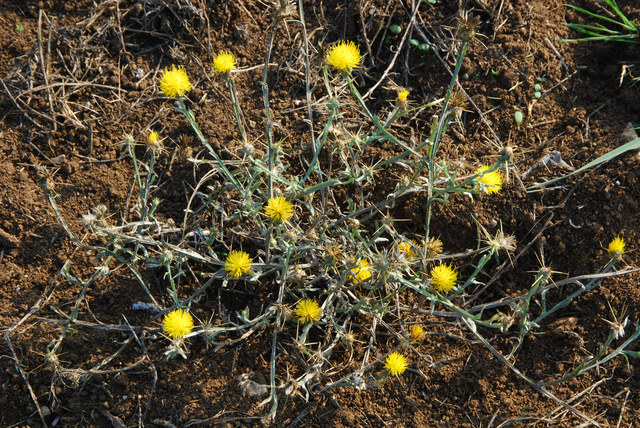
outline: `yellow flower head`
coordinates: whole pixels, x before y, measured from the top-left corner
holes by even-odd
[[[322,310],[316,301],[309,299],[304,299],[299,302],[295,310],[295,313],[298,319],[302,322],[316,322],[320,319],[322,314]]]
[[[618,236],[612,240],[609,244],[607,248],[608,253],[616,260],[620,259],[625,250],[626,245],[624,239]]]
[[[502,174],[499,170],[495,170],[487,173],[483,173],[491,168],[487,165],[483,165],[483,166],[477,169],[474,174],[483,174],[477,178],[479,183],[475,185],[475,190],[481,190],[485,193],[490,195],[491,194],[498,193],[502,188],[503,181]]]
[[[163,148],[159,139],[159,134],[155,131],[151,131],[149,135],[148,136],[148,141],[147,145],[149,149],[160,151]]]
[[[454,268],[450,266],[445,264],[441,264],[431,269],[430,273],[432,277],[431,285],[435,290],[443,292],[448,292],[454,287],[457,280],[457,273]]]
[[[191,90],[191,85],[185,69],[183,66],[177,67],[173,64],[171,70],[165,68],[159,86],[164,95],[168,97],[175,98],[183,96],[187,92]]]
[[[189,313],[181,309],[177,309],[166,314],[163,320],[163,329],[167,334],[167,335],[173,339],[181,338],[191,332],[193,328],[193,318]]]
[[[407,259],[411,259],[416,257],[419,255],[413,250],[419,246],[413,241],[409,242],[408,241],[404,241],[399,244],[398,245],[398,251],[404,255]]]
[[[407,360],[405,356],[396,351],[389,355],[386,359],[384,367],[387,371],[389,375],[396,376],[403,374],[408,366]]]
[[[326,60],[329,65],[343,72],[349,72],[354,68],[358,68],[362,59],[359,48],[351,41],[346,41],[342,40],[331,47],[327,53]]]
[[[360,259],[357,266],[352,272],[351,278],[354,284],[365,281],[370,278],[372,274],[369,261],[365,259]]]
[[[149,144],[150,143],[153,145],[158,141],[159,137],[159,136],[158,132],[154,131],[151,131],[148,137]]]
[[[417,342],[423,340],[426,336],[426,334],[424,330],[420,325],[415,324],[410,327],[410,334],[413,340]]]
[[[213,63],[214,71],[220,74],[227,74],[231,71],[237,68],[236,60],[233,54],[230,51],[226,50],[219,53],[214,59]]]
[[[293,208],[291,203],[286,200],[283,196],[277,196],[279,197],[270,198],[267,203],[264,209],[266,213],[274,222],[287,221],[292,217],[293,213]]]
[[[231,251],[228,255],[225,264],[225,269],[228,273],[230,277],[238,278],[250,271],[252,259],[249,256],[249,254],[243,251]]]
[[[405,101],[407,98],[410,92],[409,90],[403,90],[398,92],[398,100],[401,101]]]

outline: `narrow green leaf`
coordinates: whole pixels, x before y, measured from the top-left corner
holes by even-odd
[[[573,175],[574,175],[608,161],[630,150],[640,150],[640,138],[637,138],[601,156],[578,169],[566,175],[541,183],[534,184],[526,189],[531,190],[537,188],[544,187],[548,185],[564,179]]]

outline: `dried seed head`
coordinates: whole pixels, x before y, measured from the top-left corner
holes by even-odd
[[[508,161],[513,158],[514,149],[510,146],[505,146],[507,147],[502,148],[499,153],[500,157],[507,161]]]
[[[498,320],[501,325],[499,330],[503,333],[507,332],[510,328],[516,321],[516,316],[515,312],[510,314],[505,314],[503,313],[498,311]]]
[[[331,243],[324,246],[324,251],[328,257],[332,260],[337,264],[343,264],[345,260],[345,256],[343,248],[339,245]]]
[[[468,107],[468,100],[465,94],[460,91],[456,90],[451,93],[449,104],[452,109],[457,108],[455,109],[466,110]]]
[[[268,392],[266,386],[262,384],[265,381],[259,375],[255,375],[252,371],[241,375],[236,379],[242,392],[242,396],[257,397],[264,395]]]
[[[417,342],[422,341],[426,337],[426,333],[423,328],[422,326],[415,324],[410,327],[410,334],[412,339]]]
[[[50,191],[55,191],[55,185],[54,176],[57,171],[51,171],[45,167],[41,166],[36,166],[36,172],[37,176],[42,180],[42,185],[45,190]]]
[[[240,152],[244,155],[251,156],[254,154],[255,150],[255,146],[252,144],[248,142],[247,142],[243,144],[241,150],[240,148]]]
[[[273,5],[271,12],[276,20],[280,20],[294,17],[297,15],[296,6],[293,0],[274,0]]]
[[[456,37],[459,41],[463,42],[467,42],[471,41],[475,37],[475,33],[481,22],[479,17],[472,14],[467,11],[462,11],[458,20],[458,24]]]
[[[94,227],[104,227],[108,226],[107,219],[107,208],[104,204],[99,204],[91,209],[91,213],[86,214],[82,215],[82,218],[84,226],[90,229]]]
[[[403,258],[410,260],[418,257],[418,252],[420,251],[420,247],[415,241],[411,240],[412,241],[404,241],[398,244],[397,248],[399,252],[403,255]]]
[[[505,235],[503,231],[499,230],[494,237],[490,237],[486,241],[490,248],[493,253],[498,253],[505,250],[508,254],[516,250],[516,238],[512,235]]]
[[[443,252],[443,244],[441,240],[435,237],[431,237],[426,245],[426,258],[435,258]]]
[[[350,332],[344,333],[341,337],[341,338],[344,343],[348,348],[352,348],[356,340],[354,335],[353,332],[349,331]]]
[[[614,340],[616,340],[619,338],[624,337],[625,333],[624,330],[628,322],[628,317],[626,316],[627,310],[626,303],[623,307],[618,318],[612,309],[610,304],[608,303],[612,315],[613,321],[603,319],[610,327],[613,334]]]
[[[295,284],[303,284],[306,279],[308,275],[307,274],[305,270],[297,265],[292,266],[294,267],[290,267],[288,274],[288,281],[289,281]]]

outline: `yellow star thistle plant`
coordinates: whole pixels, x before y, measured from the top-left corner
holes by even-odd
[[[349,73],[354,68],[358,68],[362,59],[360,52],[359,47],[351,41],[346,41],[342,40],[331,47],[328,51],[326,56],[326,60],[329,65],[341,71]]]
[[[249,257],[249,254],[243,251],[231,251],[227,257],[225,264],[225,269],[231,278],[238,278],[245,274],[249,273],[251,266],[252,258]]]
[[[214,71],[220,74],[227,74],[238,67],[236,61],[234,54],[227,50],[221,52],[214,58],[213,63]]]
[[[431,286],[436,290],[442,292],[448,292],[454,287],[457,280],[457,273],[454,268],[450,266],[445,264],[441,264],[431,269],[430,273],[432,277]]]
[[[496,193],[500,192],[502,188],[503,180],[501,172],[497,170],[485,173],[483,173],[491,168],[487,165],[483,165],[483,166],[477,169],[473,174],[483,174],[476,179],[480,182],[474,186],[476,190],[481,190],[485,193],[490,195]]]
[[[170,70],[165,67],[160,83],[159,87],[166,97],[177,98],[182,96],[187,92],[191,90],[191,85],[185,69],[183,66],[177,67],[173,64]]]
[[[371,278],[372,274],[369,261],[365,259],[360,259],[356,268],[352,272],[351,278],[354,284],[365,281],[370,278]]]
[[[398,100],[401,101],[406,101],[407,98],[410,92],[409,90],[403,90],[398,92]]]
[[[296,317],[298,318],[300,322],[311,322],[311,323],[319,321],[322,315],[322,310],[316,301],[309,299],[305,299],[299,302],[295,310]]]
[[[396,351],[389,355],[386,359],[384,367],[387,371],[389,375],[394,376],[398,376],[404,373],[408,365],[407,360],[405,356]]]
[[[287,221],[292,217],[293,213],[293,208],[291,203],[287,201],[283,196],[277,196],[279,197],[270,198],[264,208],[265,212],[274,222]]]
[[[181,309],[177,309],[166,314],[163,320],[163,329],[170,338],[175,339],[181,338],[191,332],[193,328],[193,318],[188,312]]]
[[[626,244],[623,238],[618,235],[617,237],[612,240],[609,244],[607,248],[608,253],[610,254],[612,258],[616,260],[620,260],[623,253],[624,253]]]

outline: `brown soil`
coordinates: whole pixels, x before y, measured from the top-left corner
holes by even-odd
[[[0,345],[0,426],[194,426],[258,424],[271,405],[259,406],[264,397],[243,394],[238,378],[251,372],[258,383],[268,380],[272,332],[270,327],[218,352],[198,338],[191,343],[188,358],[164,359],[166,344],[152,311],[132,310],[132,303],[149,299],[128,270],[120,268],[90,287],[80,306],[80,315],[61,345],[58,368],[45,359],[48,347],[57,339],[83,287],[63,278],[66,265],[72,275],[85,278],[95,272],[96,254],[72,243],[39,187],[47,170],[62,214],[78,237],[85,237],[81,216],[103,203],[117,224],[132,213],[133,166],[122,141],[127,132],[142,140],[151,127],[167,139],[158,166],[159,184],[152,195],[161,199],[160,216],[181,225],[188,196],[204,172],[182,160],[183,136],[193,133],[157,88],[161,69],[173,63],[186,65],[195,88],[188,98],[208,139],[230,159],[241,150],[225,86],[213,73],[210,59],[222,49],[232,49],[242,70],[235,81],[256,150],[263,150],[264,111],[260,82],[264,60],[271,20],[262,2],[146,1],[50,0],[0,3],[0,75],[3,85],[0,101],[0,323],[5,338]],[[544,191],[526,192],[525,187],[568,172],[557,166],[540,167],[525,175],[547,152],[558,151],[566,163],[576,168],[621,145],[626,125],[639,121],[640,95],[627,76],[620,82],[622,70],[640,64],[638,45],[595,43],[559,43],[555,40],[575,36],[562,23],[584,20],[557,0],[475,1],[461,2],[483,21],[461,69],[461,84],[475,105],[462,115],[463,127],[454,127],[443,140],[440,157],[456,163],[467,173],[497,157],[502,146],[515,151],[503,193],[471,200],[459,196],[436,208],[431,228],[450,254],[477,248],[477,228],[473,219],[493,231],[498,223],[518,240],[517,261],[474,305],[527,292],[542,257],[557,280],[596,272],[608,260],[604,246],[619,233],[627,241],[626,265],[639,265],[640,211],[640,153],[629,153]],[[458,320],[410,312],[404,322],[421,322],[429,334],[414,349],[407,374],[365,390],[337,386],[319,394],[320,389],[361,366],[365,346],[339,346],[331,359],[345,371],[326,375],[308,394],[280,395],[276,426],[576,426],[586,422],[525,383],[472,336]],[[613,315],[628,306],[627,337],[640,317],[640,273],[608,279],[544,322],[510,362],[535,381],[546,381],[566,375],[605,341]],[[326,45],[342,38],[357,41],[366,53],[363,69],[355,72],[362,93],[379,82],[401,39],[385,31],[390,23],[408,27],[408,1],[305,1],[305,12],[312,50],[312,69],[316,72]],[[373,111],[385,118],[398,85],[411,89],[411,99],[426,103],[443,96],[455,57],[450,51],[459,1],[421,4],[416,21],[442,57],[405,45],[393,68],[367,102]],[[304,68],[298,24],[291,23],[277,32],[268,80],[276,141],[282,141],[293,174],[302,170],[301,158],[309,157],[305,106]],[[634,426],[640,415],[640,379],[635,372],[638,359],[615,357],[598,368],[549,389],[553,394],[602,426]],[[194,305],[194,313],[206,318],[250,308],[258,311],[271,291],[269,283],[221,290],[216,286]],[[388,212],[402,233],[424,233],[425,196],[408,197]],[[303,370],[296,355],[288,352],[294,336],[284,332],[277,385]],[[430,117],[439,110],[426,109],[394,130],[408,140],[429,132]],[[402,170],[391,170],[364,189],[382,200],[394,187]],[[147,283],[163,305],[170,306],[162,273],[140,267]],[[372,318],[358,315],[353,324],[356,340],[369,344]],[[384,142],[367,152],[364,164],[395,155],[397,149]],[[487,330],[482,332],[499,351],[509,352],[509,335]],[[380,350],[393,349],[396,338],[379,326],[375,339]],[[618,1],[630,20],[640,19],[637,1]],[[576,288],[549,291],[548,301],[559,301]],[[516,108],[524,113],[523,127],[517,130],[512,119]],[[196,291],[196,281],[184,279],[184,293]],[[346,206],[353,189],[348,188],[337,205]],[[471,273],[474,261],[467,259],[460,271]],[[576,2],[595,11],[599,1]],[[536,102],[533,87],[542,86],[544,95]],[[400,296],[403,304],[416,305],[411,296]],[[362,125],[362,116],[343,119]],[[364,226],[373,230],[380,216]],[[313,97],[323,96],[320,82]],[[637,342],[626,348],[638,352]]]

